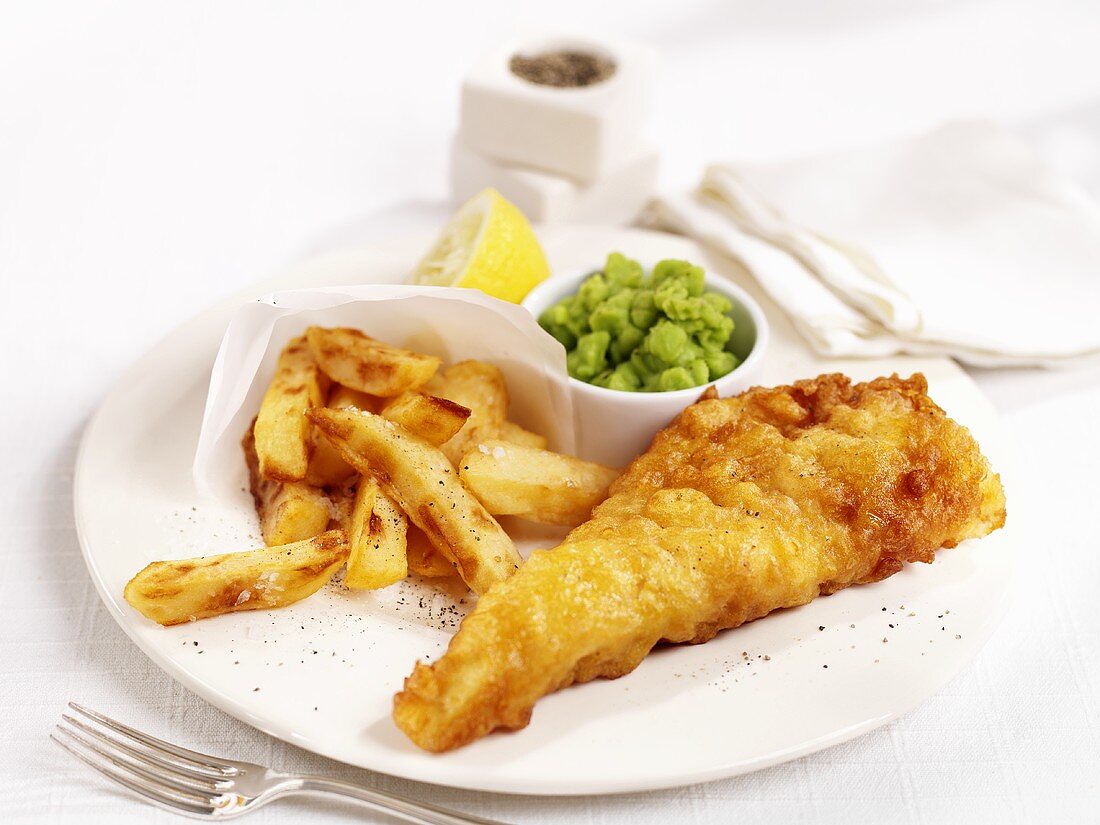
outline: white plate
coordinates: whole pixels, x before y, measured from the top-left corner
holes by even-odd
[[[425,584],[410,582],[376,593],[350,593],[333,586],[285,610],[236,614],[163,630],[137,614],[121,599],[124,583],[151,559],[238,550],[257,542],[255,518],[243,486],[238,501],[222,503],[198,500],[190,470],[210,368],[229,315],[240,302],[272,289],[403,280],[429,239],[419,238],[313,260],[206,311],[176,330],[131,368],[105,401],[85,433],[75,477],[76,521],[88,569],[110,613],[143,651],[177,680],[215,705],[271,735],[338,760],[399,776],[457,787],[532,794],[602,793],[661,788],[738,774],[797,757],[872,729],[910,709],[951,680],[984,643],[1004,611],[1012,563],[1010,530],[941,553],[934,565],[915,565],[882,583],[849,589],[724,633],[704,646],[661,648],[627,677],[574,687],[540,701],[529,727],[520,733],[492,735],[454,753],[432,756],[415,748],[390,721],[391,700],[416,659],[441,654],[464,607]],[[598,263],[613,249],[646,260],[681,256],[730,274],[761,301],[774,329],[762,382],[777,383],[838,369],[862,379],[883,373],[925,371],[935,399],[975,434],[997,468],[1005,471],[1006,450],[997,416],[972,382],[948,360],[910,359],[826,362],[811,354],[778,311],[749,280],[684,239],[642,231],[561,229],[541,233],[551,263],[558,272]]]

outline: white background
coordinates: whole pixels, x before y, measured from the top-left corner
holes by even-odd
[[[1029,533],[1012,611],[983,654],[949,687],[902,720],[838,748],[746,777],[673,791],[598,799],[520,799],[436,789],[347,769],[264,737],[192,697],[149,664],[105,615],[83,569],[73,529],[70,490],[74,452],[82,425],[121,371],[163,333],[219,297],[316,248],[432,229],[447,215],[445,170],[461,75],[478,53],[522,26],[612,35],[651,42],[663,57],[654,134],[665,155],[664,186],[686,188],[707,161],[789,156],[919,131],[951,116],[983,114],[1009,121],[1032,139],[1050,162],[1100,195],[1100,3],[907,1],[599,3],[556,0],[522,10],[504,2],[177,2],[0,2],[0,328],[4,335],[0,449],[0,816],[6,822],[174,822],[104,785],[45,738],[67,699],[77,699],[171,738],[240,757],[375,781],[381,787],[521,823],[1084,822],[1100,817],[1100,542],[1096,526],[1100,372],[973,372],[1004,415],[1021,453],[1020,489],[1008,489],[1010,517]],[[375,822],[351,806],[307,801],[283,803],[255,816],[256,822]]]

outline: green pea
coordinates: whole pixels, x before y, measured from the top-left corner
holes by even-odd
[[[645,337],[645,331],[631,324],[627,325],[619,330],[616,338],[612,341],[609,351],[611,361],[617,364],[627,361],[632,353],[641,343]]]
[[[606,330],[614,337],[631,324],[630,319],[630,310],[634,297],[633,290],[624,289],[606,299],[589,314],[588,323],[592,330]]]
[[[582,380],[586,381],[593,378],[606,368],[606,352],[610,342],[610,334],[602,330],[589,333],[578,339],[575,349],[567,355],[567,367],[570,374]]]
[[[644,351],[643,347],[637,347],[631,356],[629,362],[634,368],[637,373],[644,383],[649,376],[655,376],[668,366],[661,359]]]
[[[632,303],[630,317],[634,326],[644,330],[652,326],[658,320],[659,312],[655,305],[653,289],[639,289],[635,293]]]
[[[689,336],[682,328],[667,320],[661,320],[648,331],[641,348],[647,353],[656,357],[666,364],[676,364],[677,353],[688,344]]]
[[[610,289],[603,274],[597,273],[586,279],[581,285],[578,291],[577,296],[581,305],[586,312],[590,313],[609,295]]]
[[[701,297],[703,301],[720,315],[725,315],[731,311],[733,306],[731,301],[722,294],[715,292],[705,292]]]
[[[733,319],[723,315],[715,326],[708,327],[695,334],[695,340],[705,349],[723,349],[730,338],[734,327]]]
[[[690,386],[697,386],[707,382],[710,376],[708,364],[703,358],[697,358],[689,363],[686,367],[689,373],[691,380]]]
[[[545,329],[568,350],[575,346],[577,339],[576,334],[570,329],[567,308],[561,304],[557,304],[544,311],[539,318],[540,325]]]
[[[704,294],[705,286],[705,274],[703,268],[689,264],[680,281],[685,284],[689,295],[693,297],[699,297]]]
[[[660,262],[654,267],[652,278],[654,285],[662,285],[666,283],[674,283],[680,285],[689,296],[698,297],[703,294],[705,286],[705,273],[701,267],[695,266],[686,261],[669,259]]]
[[[657,391],[673,391],[681,389],[685,389],[698,384],[693,381],[688,370],[683,367],[671,367],[661,372],[656,384]]]
[[[667,306],[676,301],[685,299],[689,297],[685,286],[675,279],[668,279],[658,285],[654,291],[654,305],[661,312],[667,314]]]
[[[612,374],[612,370],[608,369],[591,379],[588,383],[597,386],[608,387]]]
[[[642,380],[635,370],[632,364],[627,361],[618,365],[611,374],[605,386],[611,389],[627,391],[636,391],[640,389],[642,385]]]
[[[675,359],[671,364],[677,366],[688,366],[693,362],[702,359],[704,352],[702,348],[691,342],[689,337],[689,341],[677,351]]]
[[[641,265],[636,261],[627,258],[620,253],[614,252],[609,254],[604,269],[604,274],[609,282],[624,286],[635,287],[639,285],[643,277],[643,271]]]
[[[677,278],[690,264],[686,261],[674,259],[666,259],[658,262],[654,267],[651,274],[651,279],[655,285],[659,284],[668,279],[673,278]]]
[[[688,296],[686,292],[682,293],[678,291],[665,299],[662,309],[669,318],[677,321],[698,320],[704,320],[704,312],[708,306],[700,298]]]
[[[729,373],[737,366],[738,360],[736,356],[725,350],[704,350],[703,359],[708,367],[709,375],[709,380],[714,380]]]

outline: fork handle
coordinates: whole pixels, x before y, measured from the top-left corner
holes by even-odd
[[[399,819],[418,825],[506,825],[506,823],[474,816],[416,801],[403,797],[371,789],[347,782],[321,777],[303,777],[284,789],[283,793],[329,794],[357,800],[374,809],[385,812]]]

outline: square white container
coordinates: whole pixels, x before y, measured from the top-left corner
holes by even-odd
[[[655,191],[659,169],[659,152],[650,145],[638,146],[622,158],[620,165],[592,183],[581,184],[569,178],[491,159],[467,148],[457,136],[452,144],[450,171],[451,191],[457,202],[464,202],[486,187],[494,187],[530,219],[543,224],[570,223],[628,224],[636,218]]]
[[[655,56],[650,48],[641,44],[590,41],[572,36],[514,40],[493,51],[477,64],[463,82],[460,125],[461,140],[471,149],[494,160],[527,166],[590,183],[610,172],[639,142],[650,112]],[[531,83],[510,72],[509,61],[514,54],[530,55],[563,49],[592,52],[605,56],[615,62],[615,71],[608,79],[586,87],[560,88]]]

